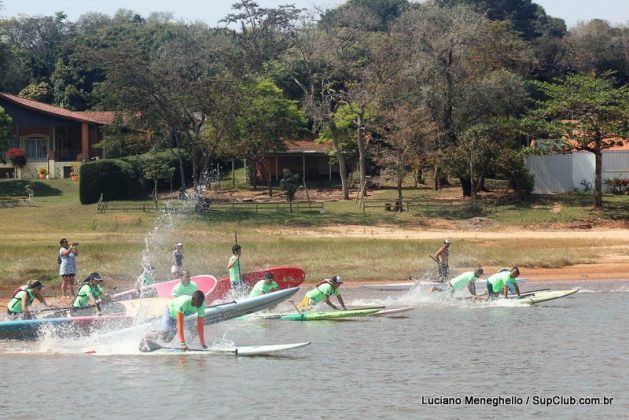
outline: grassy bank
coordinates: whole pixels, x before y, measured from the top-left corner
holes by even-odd
[[[96,214],[96,205],[84,206],[78,204],[78,184],[63,180],[51,180],[36,188],[34,207],[2,208],[0,214],[0,286],[20,284],[34,278],[46,281],[54,294],[58,285],[58,266],[56,260],[59,239],[63,237],[80,242],[78,264],[81,277],[96,270],[121,287],[131,286],[140,271],[142,252],[148,252],[157,268],[159,278],[168,278],[173,244],[183,240],[186,266],[194,273],[209,273],[220,277],[226,275],[226,266],[235,230],[243,247],[243,270],[249,270],[278,265],[298,265],[307,272],[307,279],[313,282],[333,274],[339,274],[349,279],[402,281],[410,276],[420,277],[434,272],[435,263],[425,256],[438,248],[439,240],[409,240],[301,237],[291,232],[290,226],[321,226],[335,224],[429,226],[431,221],[423,214],[408,212],[400,214],[372,209],[365,214],[352,202],[326,203],[325,212],[300,212],[291,215],[283,212],[267,211],[263,213],[241,212],[212,212],[207,216],[146,212]],[[611,246],[628,243],[621,241],[585,240],[577,242],[558,239],[538,240],[513,238],[508,240],[460,240],[452,247],[451,266],[456,272],[481,264],[487,267],[499,267],[517,264],[523,267],[554,267],[591,262],[608,253]],[[545,220],[542,215],[547,215],[549,220],[564,212],[570,220],[589,220],[591,210],[584,202],[582,209],[575,198],[558,196],[547,202],[541,201],[526,207],[505,208],[503,217],[489,216],[501,227],[510,221]],[[626,204],[626,198],[609,198],[608,203],[618,199],[619,208]],[[561,209],[557,212],[557,200],[564,200]],[[449,220],[466,220],[452,216]],[[383,197],[392,192],[384,190]]]

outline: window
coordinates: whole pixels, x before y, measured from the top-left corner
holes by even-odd
[[[30,137],[25,140],[25,144],[26,146],[25,150],[27,159],[32,160],[47,160],[48,146],[48,139],[44,137],[38,136],[33,136],[35,137]]]

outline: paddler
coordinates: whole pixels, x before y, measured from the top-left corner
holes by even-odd
[[[197,290],[190,296],[182,296],[172,299],[168,304],[163,314],[161,331],[152,333],[146,336],[140,343],[140,351],[152,351],[151,340],[160,339],[165,343],[170,343],[174,338],[176,334],[179,338],[181,348],[186,351],[189,350],[184,334],[184,317],[197,313],[197,331],[202,348],[207,349],[205,341],[204,332],[205,297],[202,291]]]
[[[36,299],[46,306],[48,306],[45,299],[41,293],[44,286],[39,280],[30,280],[26,287],[21,287],[12,297],[7,307],[7,313],[10,319],[15,319],[19,318],[24,319],[30,319],[34,318],[33,314],[29,311],[29,306],[31,306],[35,299]]]
[[[463,273],[449,281],[449,287],[448,289],[452,295],[458,290],[463,288],[467,286],[469,291],[471,295],[476,296],[476,290],[475,283],[484,273],[483,267],[478,267],[476,270]]]
[[[136,282],[136,288],[141,297],[154,297],[152,296],[143,296],[142,288],[155,284],[155,278],[154,274],[155,270],[153,265],[143,266],[143,271],[137,279]]]
[[[253,297],[269,293],[279,288],[278,284],[274,280],[274,276],[272,272],[268,272],[264,274],[264,278],[258,281],[250,292],[249,297]]]
[[[173,288],[172,292],[172,296],[176,298],[182,296],[192,296],[193,293],[198,290],[197,284],[191,280],[190,272],[188,270],[184,270],[183,275],[178,284]]]
[[[100,303],[109,296],[105,294],[102,285],[103,278],[96,272],[92,272],[87,278],[83,280],[83,284],[80,288],[73,304],[73,308],[76,309],[86,307],[90,305],[90,300],[95,307],[96,307],[97,315],[101,315]]]
[[[518,296],[520,296],[519,288],[516,280],[520,273],[519,268],[515,266],[509,270],[500,271],[497,273],[490,276],[487,280],[488,299],[492,299],[499,296],[502,291],[506,299],[510,288],[514,289]]]
[[[433,258],[438,264],[438,276],[440,282],[444,282],[448,276],[449,268],[449,249],[451,242],[447,239],[445,239],[443,244],[436,253]]]
[[[340,276],[335,275],[330,279],[326,279],[316,285],[314,289],[306,293],[302,301],[298,304],[297,308],[301,310],[306,310],[323,301],[335,310],[339,310],[339,308],[330,301],[330,296],[336,296],[344,311],[346,308],[339,290],[340,286],[343,282]]]
[[[229,272],[230,282],[232,290],[240,294],[244,292],[243,288],[243,284],[241,274],[241,266],[240,262],[241,252],[241,246],[237,244],[232,246],[232,255],[229,260],[227,265],[227,269]]]

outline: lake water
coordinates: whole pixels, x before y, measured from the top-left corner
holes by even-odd
[[[36,343],[0,341],[2,376],[0,396],[0,412],[3,418],[470,418],[626,418],[629,414],[629,282],[577,282],[550,284],[555,290],[578,286],[586,290],[566,298],[530,307],[492,304],[477,305],[418,293],[368,291],[360,288],[345,288],[343,295],[349,305],[417,306],[400,318],[368,318],[325,322],[253,321],[235,320],[207,327],[208,341],[233,342],[242,345],[269,344],[311,341],[312,345],[273,357],[250,357],[186,355],[164,356],[133,355],[139,336],[100,336],[70,340],[48,338]],[[579,398],[599,398],[602,404],[577,405]],[[541,405],[541,401],[558,396],[557,405]],[[485,404],[465,399],[485,396]],[[97,350],[95,355],[83,354],[86,349]],[[611,404],[603,405],[604,398],[613,398]],[[545,287],[536,282],[527,288]]]

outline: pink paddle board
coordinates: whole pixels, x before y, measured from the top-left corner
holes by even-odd
[[[172,280],[148,286],[142,288],[142,293],[145,297],[150,296],[155,297],[168,298],[172,297],[172,291],[179,282],[179,280]],[[199,275],[197,276],[192,276],[191,281],[195,282],[199,290],[203,291],[206,295],[213,292],[217,285],[218,281],[213,275]],[[137,290],[128,290],[128,291],[113,295],[112,300],[117,301],[139,298]]]

